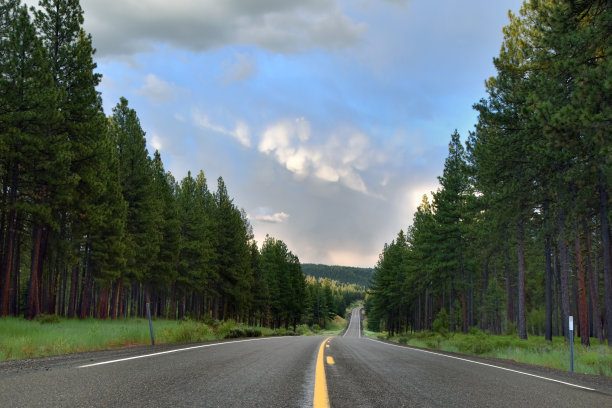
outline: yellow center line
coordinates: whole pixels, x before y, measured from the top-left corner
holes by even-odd
[[[331,365],[335,364],[333,357],[329,356],[327,356],[327,364]]]
[[[324,353],[326,342],[332,337],[328,337],[321,343],[318,354],[317,358],[315,374],[315,380],[313,404],[313,408],[328,408],[330,407],[327,387],[326,380],[324,362]]]

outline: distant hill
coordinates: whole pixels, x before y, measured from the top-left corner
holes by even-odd
[[[301,264],[304,274],[312,276],[316,278],[327,278],[345,283],[351,283],[369,287],[369,282],[373,274],[374,268],[365,268],[341,266],[333,266],[318,264]]]

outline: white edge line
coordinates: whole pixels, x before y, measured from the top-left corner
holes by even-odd
[[[511,372],[533,377],[545,380],[562,384],[573,387],[591,391],[598,391],[595,389],[554,379],[520,371],[485,363],[467,359],[434,352],[419,349],[410,347],[406,347],[387,343],[374,339],[368,338],[368,340],[389,346],[410,350],[426,353],[449,358],[472,363],[485,366],[499,369]]]
[[[113,360],[106,361],[95,363],[79,366],[76,368],[86,368],[103,365],[121,362],[136,359],[152,357],[167,354],[209,347],[221,345],[233,344],[237,343],[254,341],[261,340],[265,340],[276,339],[287,336],[275,336],[273,337],[267,337],[261,338],[240,340],[202,345],[160,352],[136,356]]]

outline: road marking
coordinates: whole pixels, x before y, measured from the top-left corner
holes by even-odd
[[[325,347],[327,348],[330,348],[330,345],[328,344],[327,343]]]
[[[368,338],[368,340],[388,346],[411,350],[439,356],[458,360],[494,368],[524,375],[541,379],[548,381],[554,382],[573,387],[591,391],[598,391],[595,389],[575,384],[533,374],[503,367],[458,357],[429,351],[386,343],[381,341]]]
[[[233,341],[218,343],[201,345],[185,348],[177,349],[161,352],[130,357],[119,359],[90,364],[80,366],[77,368],[85,368],[116,363],[131,360],[152,357],[167,354],[209,347],[239,343],[243,342],[247,342],[263,340],[269,340],[276,339],[287,336],[282,336],[278,337],[271,337],[254,339],[250,339]]]
[[[325,347],[324,347],[331,337],[327,337],[321,344],[319,349],[316,363],[314,392],[313,403],[313,408],[330,408],[327,386],[326,381],[324,362],[324,353]]]
[[[328,356],[326,357],[327,363],[327,364],[332,365],[336,364],[335,363],[334,359],[332,358],[334,357]]]

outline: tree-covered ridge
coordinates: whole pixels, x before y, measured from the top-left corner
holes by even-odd
[[[103,112],[100,94],[95,90],[101,79],[96,72],[91,38],[83,29],[83,13],[78,0],[41,0],[39,9],[27,9],[17,0],[0,1],[0,209],[0,314],[33,318],[41,313],[75,317],[113,318],[145,315],[146,303],[150,303],[153,316],[229,319],[272,327],[294,327],[306,320],[307,286],[298,258],[281,241],[268,237],[259,249],[245,213],[233,201],[221,176],[216,181],[216,191],[212,191],[203,170],[178,180],[165,169],[159,151],[151,156],[146,148],[145,132],[136,113],[122,97],[108,117]]]
[[[365,268],[342,266],[305,263],[301,265],[305,275],[314,277],[315,278],[328,278],[340,282],[368,287],[373,274],[373,268]]]
[[[493,60],[498,74],[486,81],[487,97],[474,105],[479,115],[475,130],[463,145],[456,131],[452,136],[439,188],[430,201],[426,195],[414,216],[413,225],[384,248],[376,267],[367,308],[371,328],[396,332],[434,328],[434,320],[448,329],[465,331],[474,326],[493,333],[517,330],[519,338],[526,338],[529,333],[569,336],[568,316],[574,315],[575,329],[585,345],[591,336],[612,345],[612,264],[610,234],[610,191],[612,183],[612,81],[612,9],[609,1],[528,0],[524,2],[519,15],[510,14],[499,56]]]

